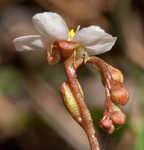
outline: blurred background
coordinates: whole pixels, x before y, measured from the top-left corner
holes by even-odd
[[[87,138],[84,132],[74,120],[70,116],[63,104],[60,93],[60,87],[62,82],[66,80],[64,69],[62,64],[58,64],[54,66],[48,65],[46,60],[45,53],[40,51],[28,52],[16,52],[12,42],[15,37],[31,34],[37,34],[37,31],[34,29],[31,18],[36,13],[46,11],[53,11],[58,13],[63,16],[70,28],[75,28],[79,25],[83,27],[90,25],[98,25],[107,32],[118,37],[118,41],[112,50],[104,55],[100,55],[101,58],[118,68],[124,73],[125,79],[125,86],[129,89],[130,95],[130,101],[123,109],[127,116],[127,123],[122,127],[117,127],[116,132],[112,135],[105,134],[99,127],[99,121],[104,110],[104,89],[101,83],[99,74],[91,66],[87,65],[80,68],[78,72],[78,78],[83,87],[85,94],[85,99],[93,117],[98,136],[100,142],[101,150],[144,150],[144,144],[144,88],[144,0],[0,0],[0,150],[56,150],[90,150]]]

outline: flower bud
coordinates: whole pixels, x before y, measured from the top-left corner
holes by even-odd
[[[123,112],[119,111],[115,111],[111,113],[111,119],[114,124],[119,125],[123,125],[125,122],[126,118]]]
[[[114,132],[115,128],[113,124],[112,125],[112,120],[111,119],[108,115],[104,115],[104,116],[100,122],[100,127],[104,129],[108,134],[112,134]]]
[[[122,84],[116,83],[114,84],[112,84],[111,87],[111,97],[113,102],[117,104],[124,105],[128,102],[129,96],[128,90],[121,85]]]
[[[120,83],[123,83],[124,82],[124,78],[122,72],[119,70],[115,68],[108,64],[106,64],[112,76],[112,79]]]
[[[112,125],[112,121],[109,116],[105,115],[104,116],[100,122],[100,127],[106,129],[110,129]]]
[[[110,128],[106,130],[105,130],[108,134],[112,134],[115,130],[115,128],[113,124],[112,124]]]

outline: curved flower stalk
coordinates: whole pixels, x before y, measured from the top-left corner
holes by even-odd
[[[63,62],[66,71],[67,81],[62,84],[61,89],[62,94],[65,105],[72,116],[80,125],[86,133],[88,137],[90,145],[92,150],[100,150],[95,130],[91,116],[89,111],[85,103],[84,98],[84,94],[82,90],[81,86],[77,79],[76,71],[82,64],[90,63],[98,67],[102,78],[102,82],[105,87],[106,99],[105,106],[104,115],[101,121],[100,120],[100,125],[107,133],[112,134],[115,129],[115,125],[123,125],[125,122],[125,116],[123,112],[118,108],[117,104],[121,105],[125,105],[128,101],[129,95],[127,89],[123,87],[124,78],[121,72],[117,69],[108,64],[101,59],[92,55],[97,55],[106,52],[110,50],[116,41],[117,37],[113,37],[97,26],[88,26],[90,27],[80,29],[79,25],[75,33],[73,29],[69,31],[67,26],[65,22],[61,16],[56,13],[48,12],[44,13],[40,13],[35,15],[32,20],[33,20],[34,25],[40,34],[38,35],[29,35],[16,38],[13,42],[16,48],[16,50],[21,51],[25,50],[29,51],[34,50],[46,50],[47,54],[47,59],[49,64],[55,64],[59,62]]]

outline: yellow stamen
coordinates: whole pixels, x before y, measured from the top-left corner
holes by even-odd
[[[68,41],[72,41],[72,39],[75,34],[74,28],[73,30],[72,28],[69,32],[69,36]]]

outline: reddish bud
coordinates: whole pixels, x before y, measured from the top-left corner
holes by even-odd
[[[108,134],[112,134],[115,130],[114,124],[113,126],[112,124],[111,127],[109,129],[105,130]]]
[[[124,78],[123,75],[120,70],[117,69],[108,64],[106,64],[112,76],[112,79],[120,83],[123,83],[124,82]]]
[[[113,124],[112,125],[112,121],[108,115],[104,115],[104,116],[100,122],[100,127],[104,129],[108,134],[112,134],[114,132],[115,128]]]
[[[111,120],[112,120],[114,124],[119,125],[123,125],[125,122],[126,118],[124,114],[125,113],[123,113],[120,111],[115,111],[111,113]]]
[[[122,86],[122,85],[118,83],[115,83],[111,85],[111,97],[114,103],[122,105],[124,105],[128,102],[129,96],[128,90]]]
[[[111,128],[112,124],[112,121],[109,116],[105,115],[104,116],[100,122],[100,127],[106,129],[107,129]]]

